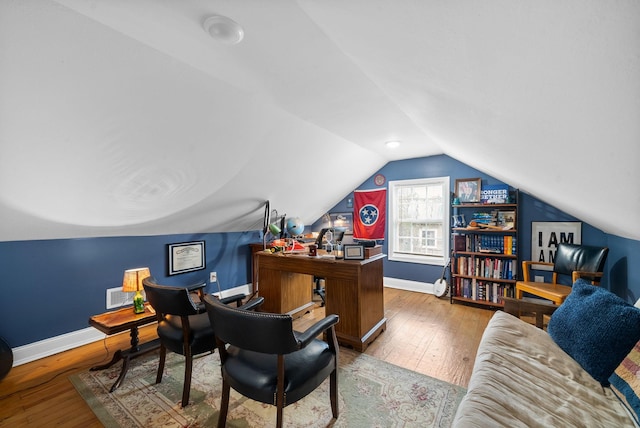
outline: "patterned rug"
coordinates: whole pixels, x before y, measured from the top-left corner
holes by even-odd
[[[315,392],[284,409],[284,425],[288,427],[449,427],[466,389],[379,360],[370,356],[341,347],[339,366],[339,418],[332,422],[327,379]],[[162,384],[155,384],[158,357],[156,352],[134,359],[123,383],[113,394],[108,392],[119,374],[121,363],[101,371],[90,371],[70,376],[70,380],[105,427],[208,427],[216,425],[221,393],[219,358],[217,353],[200,356],[194,360],[190,405],[183,409],[180,405],[184,370],[184,358],[169,352]],[[276,425],[275,407],[255,402],[232,391],[227,427],[267,427]]]

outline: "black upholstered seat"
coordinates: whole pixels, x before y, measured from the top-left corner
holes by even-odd
[[[338,417],[337,384],[338,348],[334,325],[338,323],[338,315],[330,315],[319,321],[302,333],[293,330],[293,319],[288,315],[243,311],[222,304],[211,296],[205,296],[204,301],[215,334],[221,361],[223,388],[218,426],[225,427],[231,388],[250,399],[277,406],[277,426],[282,427],[283,408],[303,398],[318,387],[326,378],[330,377],[330,398],[333,418]],[[316,338],[324,332],[325,340]]]
[[[162,379],[166,357],[166,351],[168,350],[185,356],[185,371],[182,400],[182,407],[186,406],[189,401],[193,356],[207,352],[213,352],[216,346],[214,334],[208,317],[199,304],[193,301],[189,287],[175,287],[159,285],[154,278],[149,277],[142,280],[147,299],[156,312],[158,321],[157,332],[161,343],[159,365],[156,379],[156,383],[160,383]],[[247,303],[240,308],[251,309],[262,303],[263,299],[259,298]],[[230,299],[230,301],[237,301],[235,296]]]

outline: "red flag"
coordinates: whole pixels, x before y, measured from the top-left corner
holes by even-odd
[[[386,217],[386,189],[378,189],[369,191],[354,191],[354,216],[353,235],[354,239],[383,240],[385,235]]]

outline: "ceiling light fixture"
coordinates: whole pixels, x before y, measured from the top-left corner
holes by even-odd
[[[387,141],[385,144],[387,148],[393,149],[398,147],[400,145],[400,141]]]
[[[243,40],[244,34],[243,28],[236,22],[225,16],[215,15],[204,19],[203,26],[206,32],[216,41],[227,44],[236,44]]]

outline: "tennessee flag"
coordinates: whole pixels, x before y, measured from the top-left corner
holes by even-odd
[[[385,235],[386,201],[386,189],[377,189],[369,191],[354,191],[354,214],[353,239],[383,240]]]

